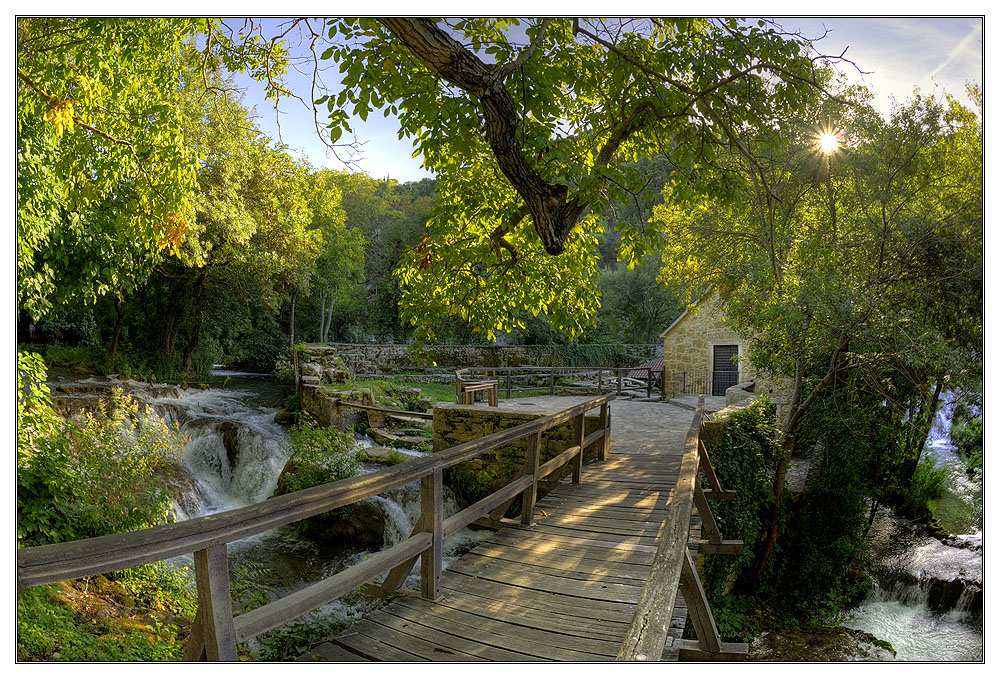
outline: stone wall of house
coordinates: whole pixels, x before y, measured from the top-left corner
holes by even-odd
[[[466,506],[498,490],[522,472],[526,464],[527,442],[526,438],[445,470],[445,481],[458,498],[460,505]],[[524,424],[544,416],[546,413],[519,413],[463,407],[457,404],[439,405],[434,408],[434,436],[433,449],[435,453],[459,444],[484,437],[489,434]],[[543,463],[569,447],[574,432],[571,421],[548,430],[542,434],[540,463]],[[598,416],[586,416],[585,421],[585,436],[598,428]],[[584,450],[584,461],[597,459],[599,441]],[[556,479],[539,485],[539,497],[543,496],[555,484]]]
[[[748,343],[726,324],[723,309],[718,296],[713,294],[700,302],[676,323],[663,338],[664,367],[670,373],[685,371],[692,374],[688,379],[707,379],[713,368],[713,346],[718,345],[738,345],[741,359],[745,354]],[[738,365],[740,382],[751,380],[756,376],[752,365],[741,360]],[[707,383],[703,388],[707,390]]]

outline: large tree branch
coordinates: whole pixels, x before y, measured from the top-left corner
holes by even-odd
[[[502,67],[489,66],[427,18],[380,18],[379,22],[397,37],[409,51],[436,75],[478,98],[484,121],[484,134],[501,171],[524,201],[530,213],[536,230],[547,252],[556,256],[564,250],[566,239],[587,205],[575,198],[568,199],[568,186],[548,182],[529,164],[524,156],[518,132],[521,117],[516,104],[504,84]]]

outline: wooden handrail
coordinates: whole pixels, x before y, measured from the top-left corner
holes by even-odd
[[[529,436],[540,437],[543,432],[575,418],[579,441],[589,445],[603,438],[605,451],[610,427],[608,405],[614,396],[599,396],[553,414],[443,450],[438,453],[370,473],[290,493],[238,509],[137,531],[17,550],[17,586],[49,584],[154,562],[194,552],[199,592],[199,610],[207,605],[210,614],[199,614],[191,643],[203,645],[185,654],[185,658],[234,659],[235,643],[273,628],[346,593],[386,571],[402,567],[403,578],[418,555],[423,554],[421,576],[423,596],[435,599],[441,570],[441,541],[503,503],[535,486],[543,474],[536,463],[527,476],[519,476],[488,498],[446,520],[442,518],[441,474],[444,469]],[[411,538],[312,586],[233,619],[229,599],[229,581],[224,565],[225,544],[254,535],[388,491],[416,480],[421,479],[422,515]],[[583,416],[594,408],[601,408],[603,429],[583,439]],[[566,458],[582,460],[584,446],[577,444]]]
[[[667,640],[677,594],[680,587],[696,632],[697,641],[674,639],[673,646],[677,651],[699,659],[744,659],[748,651],[747,644],[722,642],[702,585],[689,549],[703,550],[713,554],[739,554],[744,544],[738,540],[722,540],[706,493],[699,482],[698,471],[704,471],[714,499],[732,499],[734,492],[723,490],[712,468],[707,450],[701,440],[705,397],[701,395],[686,438],[677,481],[670,498],[667,515],[660,528],[655,556],[628,631],[617,656],[617,660],[657,661],[661,659]],[[689,536],[692,511],[696,505],[702,522],[702,528],[708,535],[708,539],[691,541]]]
[[[705,397],[701,397],[687,435],[676,486],[673,491],[666,516],[661,527],[656,554],[630,626],[618,655],[618,660],[660,660],[667,639],[670,623],[687,548],[689,529],[699,466],[698,449]]]

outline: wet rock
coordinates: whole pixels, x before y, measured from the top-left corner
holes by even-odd
[[[315,516],[300,522],[299,527],[305,535],[318,542],[368,550],[380,549],[384,544],[384,516],[375,503],[365,500]]]
[[[368,431],[369,436],[381,446],[396,447],[404,447],[416,450],[429,451],[431,447],[431,439],[422,436],[406,435],[400,435],[393,433],[381,428],[373,428]]]
[[[225,449],[230,468],[235,468],[238,462],[239,456],[238,435],[239,427],[235,422],[228,421],[220,423],[218,430],[222,437],[223,445]]]
[[[774,630],[766,632],[753,639],[749,648],[748,660],[790,662],[818,661],[824,662],[865,661],[889,661],[895,657],[895,652],[889,643],[881,640],[866,632],[844,628],[825,628],[814,630],[803,631],[797,630]]]
[[[292,426],[295,422],[295,414],[285,409],[281,409],[274,415],[274,421],[279,424],[287,426]]]
[[[407,454],[403,453],[396,449],[377,446],[373,446],[362,450],[362,456],[365,461],[387,465],[394,465],[411,458]]]

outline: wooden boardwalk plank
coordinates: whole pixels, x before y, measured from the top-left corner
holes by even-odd
[[[536,629],[472,614],[460,609],[445,606],[441,604],[411,597],[399,601],[398,614],[405,615],[403,608],[413,612],[408,615],[429,625],[447,624],[459,633],[470,637],[501,640],[508,648],[536,654],[540,657],[562,660],[597,660],[616,655],[621,643],[585,638]]]
[[[436,602],[407,594],[357,623],[329,643],[314,649],[315,656],[344,661],[371,659],[401,662],[421,660],[468,661],[606,661],[615,658],[630,624],[656,551],[657,537],[677,474],[685,436],[691,420],[690,412],[668,405],[649,403],[615,403],[610,457],[584,466],[580,484],[565,479],[537,503],[532,526],[509,525],[472,548],[442,573]],[[679,595],[670,621],[677,634],[686,622],[686,605]],[[662,659],[676,660],[676,652],[667,646]],[[697,531],[699,520],[692,516],[692,530]]]

